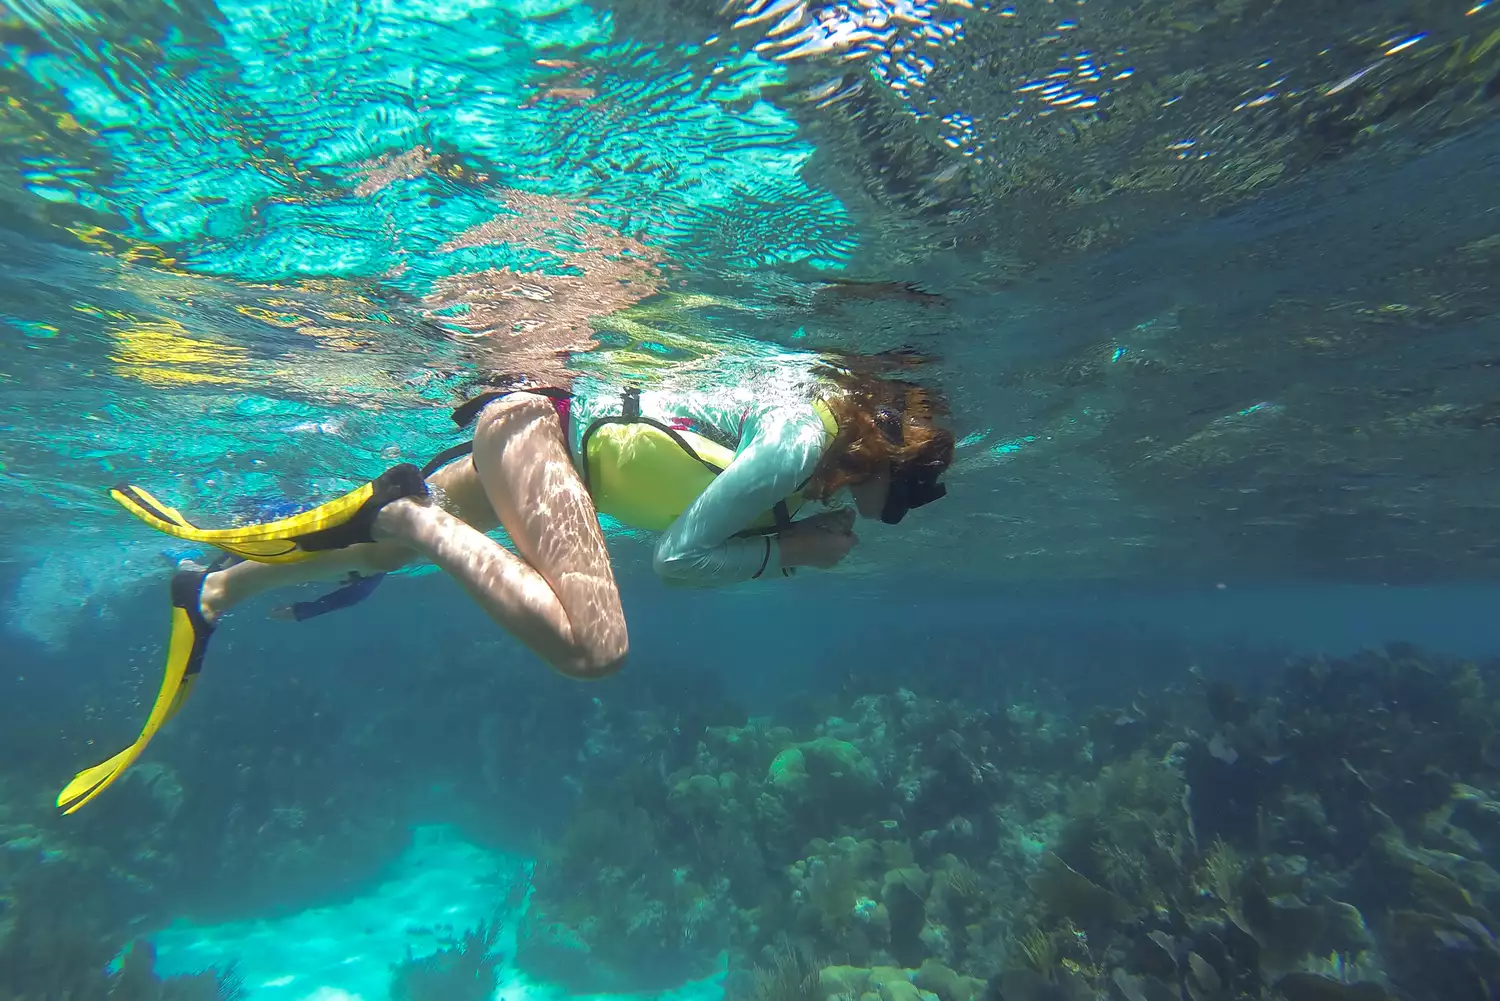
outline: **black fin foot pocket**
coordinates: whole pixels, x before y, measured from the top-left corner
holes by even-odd
[[[428,489],[420,469],[411,463],[403,463],[392,467],[371,482],[372,492],[368,499],[346,520],[335,526],[301,535],[296,540],[299,548],[309,552],[338,550],[357,544],[375,542],[372,534],[374,522],[382,508],[393,501],[408,497],[428,497]]]

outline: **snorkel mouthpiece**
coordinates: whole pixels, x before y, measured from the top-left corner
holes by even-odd
[[[948,488],[937,480],[938,473],[930,469],[904,470],[893,476],[881,516],[882,523],[892,525],[899,524],[909,510],[921,507],[945,496]]]

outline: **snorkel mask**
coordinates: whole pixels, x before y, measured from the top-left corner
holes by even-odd
[[[899,524],[909,510],[921,507],[946,496],[947,486],[937,481],[947,465],[936,461],[915,459],[893,466],[888,493],[881,515],[881,522],[891,525]],[[905,444],[905,409],[885,408],[876,415],[876,422],[885,436],[895,445]]]

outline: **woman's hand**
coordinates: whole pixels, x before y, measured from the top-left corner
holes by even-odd
[[[852,531],[855,513],[851,508],[821,514],[793,523],[779,533],[782,566],[804,566],[827,569],[837,565],[859,541]]]

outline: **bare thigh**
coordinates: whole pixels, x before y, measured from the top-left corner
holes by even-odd
[[[594,652],[597,659],[617,665],[627,649],[626,624],[609,556],[593,502],[570,460],[561,424],[550,400],[541,396],[521,392],[491,403],[480,413],[474,433],[473,467],[494,512],[526,562],[544,578],[560,602],[572,631],[574,645]]]

